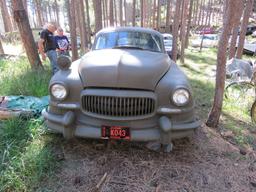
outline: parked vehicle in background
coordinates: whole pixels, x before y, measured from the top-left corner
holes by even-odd
[[[194,47],[200,47],[202,41],[203,39],[203,42],[202,47],[206,48],[215,47],[218,45],[219,36],[216,34],[209,34],[205,35],[201,35],[197,36],[197,38],[193,40],[192,39],[191,46]]]
[[[256,31],[256,25],[248,25],[246,31],[246,35],[250,35],[253,34],[254,31]]]
[[[172,57],[172,50],[173,40],[173,36],[171,34],[167,33],[163,33],[162,36],[163,34],[164,46],[166,51],[170,58]],[[177,59],[179,59],[180,55],[179,51],[178,49]]]
[[[48,109],[43,111],[43,115],[49,128],[61,133],[67,138],[71,138],[75,136],[87,138],[104,139],[112,139],[134,141],[155,141],[159,142],[164,146],[170,146],[165,149],[168,151],[172,148],[171,140],[188,136],[194,133],[195,129],[200,126],[200,121],[195,117],[194,108],[195,107],[191,88],[188,80],[185,75],[181,70],[168,56],[165,51],[163,37],[160,33],[154,30],[137,27],[119,27],[100,30],[97,34],[91,52],[87,53],[80,59],[71,64],[67,57],[63,56],[59,58],[58,62],[60,69],[52,78],[49,86],[50,100]]]
[[[244,44],[243,53],[246,54],[250,55],[254,55],[256,50],[256,41],[252,42],[249,42],[245,41]]]
[[[206,34],[214,34],[215,32],[213,28],[211,27],[205,27],[199,31],[200,36],[201,35]]]

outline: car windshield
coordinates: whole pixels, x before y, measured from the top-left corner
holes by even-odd
[[[94,49],[97,50],[101,49],[120,48],[127,48],[136,49],[147,50],[155,52],[163,52],[163,49],[160,37],[157,35],[152,34],[143,32],[131,31],[122,31],[118,32],[109,32],[101,34],[96,40],[95,46]]]

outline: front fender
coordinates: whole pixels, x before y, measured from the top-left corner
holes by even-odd
[[[51,79],[49,85],[49,89],[51,85],[58,82],[62,82],[67,88],[69,93],[67,97],[63,102],[67,103],[80,101],[79,100],[80,98],[80,94],[83,89],[82,83],[78,72],[78,67],[80,63],[81,60],[79,59],[71,64],[70,68],[67,70],[59,70]],[[50,96],[51,101],[56,102],[57,102],[54,97],[51,96],[51,93]]]

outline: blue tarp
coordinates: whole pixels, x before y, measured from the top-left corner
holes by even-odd
[[[33,115],[38,116],[40,115],[42,110],[48,106],[49,100],[49,96],[45,96],[40,98],[31,96],[24,96],[20,95],[22,96],[10,96],[0,97],[0,108],[9,110],[13,110],[30,111]]]

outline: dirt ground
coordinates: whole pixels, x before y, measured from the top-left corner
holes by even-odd
[[[124,142],[113,143],[107,147],[100,141],[81,139],[76,139],[70,142],[59,139],[55,146],[55,154],[60,162],[59,168],[51,180],[45,179],[40,190],[46,191],[89,192],[95,191],[108,192],[187,192],[243,192],[256,191],[256,153],[252,150],[242,150],[228,142],[214,130],[203,125],[196,133],[193,138],[178,140],[174,142],[174,151],[168,154],[153,152],[145,148],[144,145]]]

